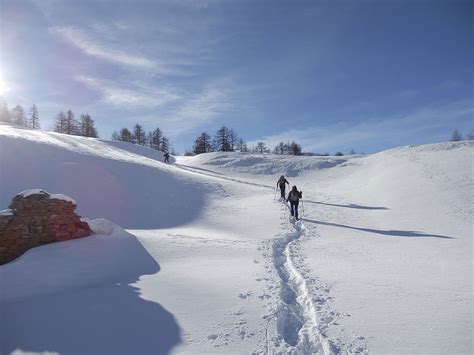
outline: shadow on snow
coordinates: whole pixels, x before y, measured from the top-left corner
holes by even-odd
[[[75,199],[78,206],[77,210],[80,215],[90,218],[106,218],[127,229],[148,229],[169,228],[188,223],[198,217],[204,203],[207,185],[197,183],[161,168],[162,163],[145,158],[141,164],[140,160],[134,162],[118,160],[114,157],[108,158],[69,150],[52,145],[34,142],[25,143],[20,139],[13,139],[6,137],[3,146],[5,156],[11,156],[2,164],[2,187],[0,191],[0,209],[7,207],[13,197],[12,192],[17,193],[30,188],[41,188],[50,192],[68,195]],[[26,160],[29,164],[25,165]]]
[[[14,287],[29,279],[22,274],[32,273],[29,278],[43,274],[41,280],[28,286],[33,289],[43,283],[42,291],[27,297],[13,297],[1,304],[2,320],[0,326],[0,353],[9,354],[17,350],[36,353],[55,352],[62,354],[168,354],[172,348],[181,342],[181,330],[173,315],[158,303],[142,299],[137,288],[132,285],[143,275],[156,274],[160,269],[159,265],[134,236],[127,234],[127,238],[120,238],[114,242],[109,236],[97,237],[100,241],[84,240],[88,246],[83,243],[73,245],[69,242],[59,243],[37,248],[36,252],[21,258],[16,262],[3,266],[10,272],[4,274],[4,286]],[[52,246],[66,249],[62,255],[54,250],[50,250]],[[44,266],[44,256],[52,256],[51,264]],[[85,256],[86,252],[78,249],[90,250],[91,246],[99,250],[92,251],[92,255]],[[70,264],[64,264],[64,258],[71,260]],[[44,278],[44,272],[49,272],[48,278]],[[9,290],[2,291],[7,298]]]
[[[388,236],[401,237],[426,237],[431,238],[452,239],[456,239],[452,237],[433,234],[428,234],[420,232],[415,231],[395,230],[384,230],[368,228],[364,228],[345,225],[327,222],[319,221],[314,220],[306,218],[301,218],[303,221],[316,224],[343,228],[357,230],[372,233],[384,235]]]
[[[324,205],[329,206],[340,207],[357,209],[370,210],[388,210],[388,208],[384,207],[379,207],[365,206],[354,204],[335,204],[323,202],[314,201],[310,200],[304,200],[304,203],[310,203]]]

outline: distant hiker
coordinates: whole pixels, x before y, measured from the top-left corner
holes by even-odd
[[[164,161],[165,163],[169,163],[169,154],[170,153],[166,152],[164,154]]]
[[[291,191],[289,193],[288,197],[286,201],[290,202],[291,210],[291,216],[295,216],[296,220],[298,220],[299,219],[298,214],[298,209],[299,201],[302,197],[302,191],[298,191],[296,186],[293,186]]]
[[[285,191],[286,185],[287,183],[289,187],[289,182],[287,181],[283,175],[282,175],[277,182],[277,187],[281,188],[280,189],[281,195],[281,197],[284,201],[285,197]]]

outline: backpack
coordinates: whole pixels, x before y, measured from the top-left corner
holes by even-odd
[[[280,178],[278,182],[278,186],[281,188],[283,187],[284,189],[286,180],[285,178]]]
[[[295,191],[291,191],[289,195],[289,200],[293,202],[295,202],[299,200],[299,198],[302,198],[302,192]]]

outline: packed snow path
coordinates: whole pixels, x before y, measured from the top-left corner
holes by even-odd
[[[317,284],[316,279],[306,280],[306,274],[297,270],[304,264],[304,259],[294,247],[299,238],[307,233],[307,229],[302,221],[295,222],[293,218],[288,218],[288,204],[274,198],[274,204],[286,206],[281,208],[281,225],[284,230],[286,224],[291,224],[291,231],[277,236],[269,242],[272,251],[271,254],[264,254],[265,258],[271,256],[276,273],[280,279],[280,288],[277,293],[280,297],[276,305],[277,309],[274,317],[266,316],[267,321],[276,322],[276,336],[272,340],[275,347],[272,352],[303,354],[332,354],[350,351],[342,345],[336,346],[323,333],[327,326],[334,318],[321,312],[322,307],[316,307],[315,302],[320,304],[325,303],[326,299],[319,297],[314,301],[307,284],[308,281]],[[179,168],[218,179],[222,179],[238,183],[261,187],[266,189],[275,190],[270,185],[254,183],[231,177],[206,169],[180,164],[176,164]],[[269,352],[271,348],[268,344],[268,330],[266,336],[265,353]],[[363,352],[365,347],[359,344],[356,352]],[[359,336],[358,341],[364,338]],[[321,284],[315,286],[320,288]],[[353,347],[352,343],[348,346]]]
[[[348,353],[452,353],[467,354],[472,352],[472,290],[473,146],[465,142],[401,148],[365,157],[290,157],[228,153],[214,153],[176,159],[176,164],[166,165],[160,152],[120,142],[112,142],[23,129],[0,125],[0,208],[6,208],[13,195],[28,188],[41,188],[71,196],[77,201],[80,215],[91,218],[106,217],[127,229],[109,228],[94,237],[35,248],[12,263],[0,267],[0,353],[125,354],[196,353],[255,354]],[[283,174],[303,191],[304,211],[301,222],[291,224],[287,207],[274,199],[276,178]]]

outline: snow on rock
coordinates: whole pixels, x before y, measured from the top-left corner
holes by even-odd
[[[86,222],[94,233],[96,234],[103,235],[112,235],[116,226],[114,223],[106,219],[100,218],[92,220],[85,218],[81,219]]]
[[[13,214],[13,210],[9,208],[2,210],[0,210],[0,216],[12,216]]]
[[[46,195],[50,196],[50,195],[47,191],[40,189],[28,189],[23,191],[18,194],[19,195],[26,198],[32,195]]]
[[[63,194],[50,194],[50,198],[64,201],[72,203],[76,205],[76,201],[70,197]]]
[[[41,189],[28,189],[19,193],[18,195],[23,197],[25,198],[34,195],[46,195],[51,199],[56,199],[68,202],[70,202],[76,205],[76,201],[72,198],[63,194],[51,194],[45,190]]]

